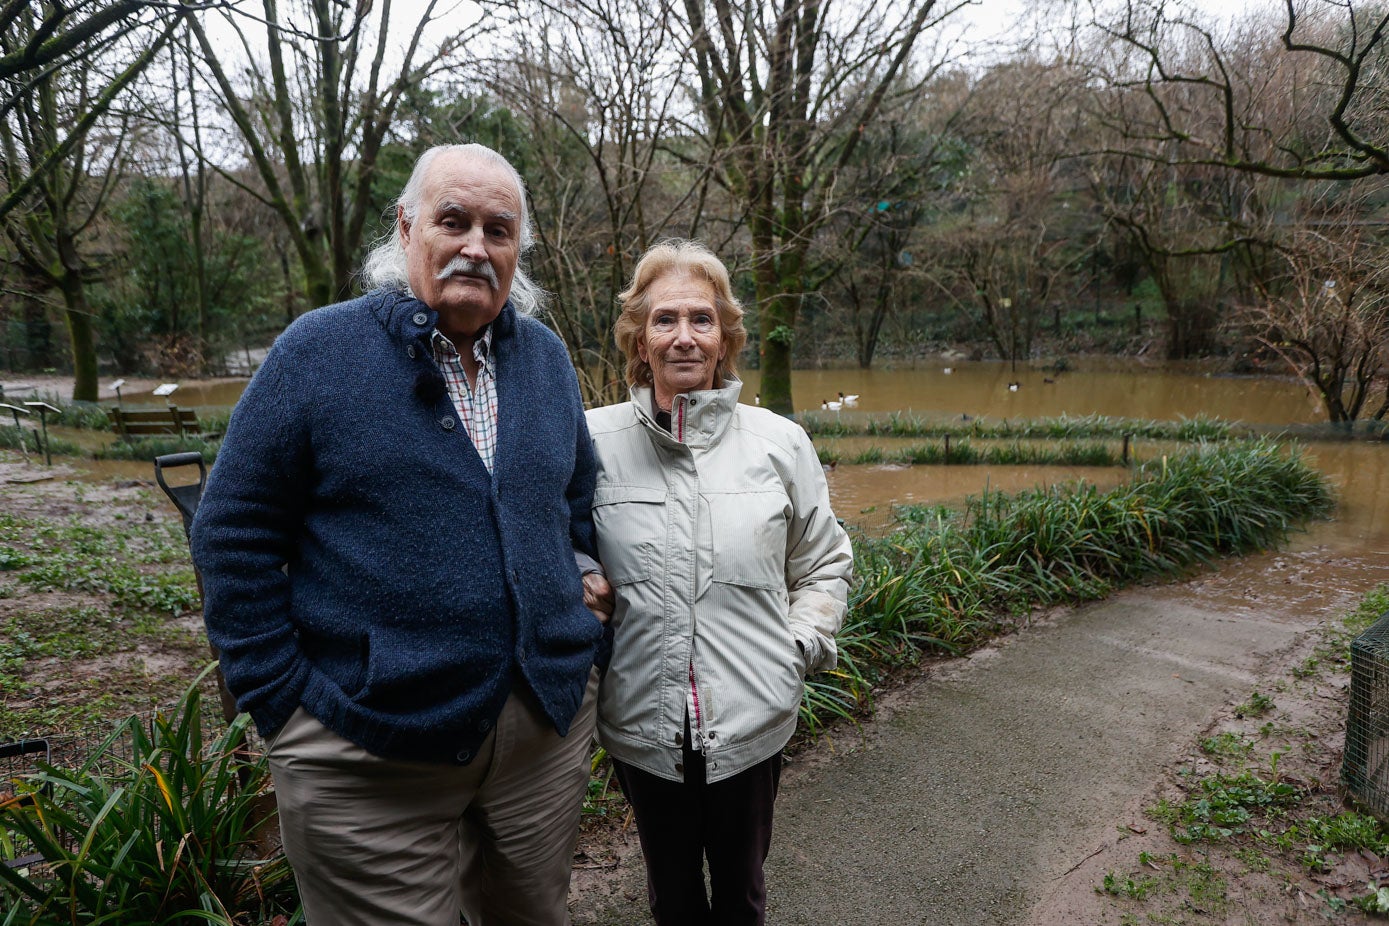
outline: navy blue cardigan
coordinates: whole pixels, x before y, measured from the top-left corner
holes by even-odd
[[[580,705],[603,627],[584,606],[574,550],[594,555],[591,507],[595,466],[575,375],[561,341],[540,322],[517,315],[509,302],[493,326],[499,404],[495,475],[489,475],[456,415],[429,347],[437,314],[409,296],[378,292],[303,315],[279,337],[235,409],[193,526],[191,544],[203,580],[205,621],[231,691],[265,736],[275,733],[299,705],[334,732],[381,756],[462,764],[472,760],[518,678],[528,684],[557,730],[564,735]]]

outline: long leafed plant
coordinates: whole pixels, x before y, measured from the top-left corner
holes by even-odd
[[[248,717],[243,715],[209,739],[204,727],[202,699],[195,684],[171,712],[126,719],[84,763],[71,769],[48,765],[18,781],[16,794],[0,803],[0,828],[8,845],[23,845],[43,858],[22,868],[0,864],[0,925],[15,926],[206,923],[228,926],[295,922],[300,918],[292,874],[281,851],[267,847],[270,781],[264,757],[248,749]]]

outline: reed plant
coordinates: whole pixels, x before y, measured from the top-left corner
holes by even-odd
[[[100,460],[137,460],[152,461],[159,455],[199,450],[208,466],[214,461],[221,444],[220,439],[207,440],[195,437],[168,435],[170,436],[138,438],[127,441],[116,441],[92,451],[92,458]]]
[[[270,780],[264,757],[247,749],[248,717],[244,714],[210,739],[204,727],[201,695],[195,682],[172,713],[126,719],[89,759],[73,770],[48,765],[20,780],[20,792],[0,803],[0,825],[10,844],[32,846],[44,859],[21,869],[0,864],[0,894],[5,912],[0,926],[51,924],[169,924],[193,922],[231,926],[272,921],[297,922],[301,917],[289,865],[280,851],[266,846]],[[128,758],[117,757],[116,743],[128,750]]]
[[[1232,439],[1237,436],[1234,425],[1221,419],[1203,416],[1169,422],[1095,415],[1072,417],[1064,414],[1058,417],[1015,421],[980,418],[945,420],[928,418],[904,412],[866,416],[829,415],[811,412],[800,416],[800,423],[812,437],[836,437],[869,436],[893,438],[917,438],[970,437],[999,440],[1016,439],[1080,440],[1089,439],[1115,439],[1127,436],[1157,441],[1210,442]]]
[[[843,463],[858,465],[888,464],[903,465],[1022,465],[1119,466],[1124,463],[1120,449],[1097,442],[1027,443],[1017,440],[1002,444],[972,444],[967,438],[950,442],[948,454],[944,443],[918,444],[895,448],[869,447],[846,456],[836,448],[822,445],[816,449],[821,463],[827,465]]]
[[[40,455],[44,453],[43,437],[38,430],[29,427],[17,428],[12,425],[6,427],[4,422],[0,420],[0,449],[20,451],[24,449],[27,453]],[[72,441],[50,433],[48,437],[48,445],[51,453],[56,456],[80,456],[84,451],[79,445]]]
[[[111,420],[106,408],[93,402],[73,402],[65,404],[56,401],[51,403],[60,408],[60,414],[49,423],[75,429],[103,431],[110,431],[112,427]]]
[[[41,392],[32,399],[26,398],[5,399],[8,403],[19,405],[27,401],[41,401],[58,410],[56,415],[49,413],[48,422],[49,426],[59,426],[73,429],[107,431],[112,429],[111,420],[106,408],[94,402],[65,400],[56,394],[49,392]]]
[[[850,613],[837,640],[841,655],[839,669],[809,688],[802,705],[803,728],[813,732],[831,718],[851,718],[862,712],[882,674],[932,653],[957,653],[969,650],[1010,626],[1015,617],[1051,605],[1102,598],[1118,586],[1180,572],[1222,556],[1271,548],[1304,522],[1327,513],[1334,503],[1327,482],[1294,450],[1262,438],[1216,444],[1201,444],[1181,454],[1142,465],[1128,484],[1104,492],[1082,481],[1010,494],[990,490],[969,499],[961,512],[938,506],[905,507],[897,511],[898,528],[884,537],[855,536],[855,583],[850,593]]]

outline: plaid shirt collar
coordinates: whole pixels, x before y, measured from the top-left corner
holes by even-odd
[[[481,335],[475,339],[473,346],[473,357],[480,367],[491,364],[492,324],[483,327]],[[441,362],[447,358],[459,358],[460,355],[452,341],[436,328],[431,333],[431,342],[436,360]]]
[[[473,357],[479,367],[474,385],[470,388],[461,357],[453,343],[436,328],[432,333],[431,340],[435,359],[443,375],[453,406],[488,472],[492,472],[497,441],[497,398],[495,360],[491,350],[493,328],[489,324],[473,344]]]

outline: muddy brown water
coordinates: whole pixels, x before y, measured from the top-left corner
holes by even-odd
[[[1274,430],[1283,426],[1302,428],[1324,421],[1319,407],[1304,385],[1288,378],[1211,375],[1191,366],[1140,367],[1128,359],[1086,359],[1082,368],[1060,372],[1012,366],[1006,363],[941,361],[884,369],[797,370],[793,375],[793,391],[804,408],[824,416],[813,397],[836,398],[840,392],[859,395],[858,404],[837,414],[851,416],[898,411],[942,418],[1012,419],[1088,415],[1176,420],[1204,415]],[[878,529],[889,523],[893,504],[956,503],[987,488],[1009,491],[1082,479],[1105,488],[1122,482],[1127,472],[1119,468],[1047,467],[841,465],[828,475],[835,511],[847,521]],[[1308,458],[1335,484],[1341,501],[1334,520],[1313,526],[1300,542],[1322,544],[1341,552],[1389,551],[1389,443],[1313,441],[1306,443]],[[200,409],[233,406],[245,385],[240,381],[183,384],[175,395],[181,405]],[[88,479],[151,479],[152,464],[138,461],[90,461],[83,466]],[[757,371],[744,371],[744,401],[752,402],[760,385]],[[1164,448],[1139,441],[1133,447],[1139,460],[1159,455]],[[164,401],[144,393],[125,397],[128,404],[158,404]],[[89,440],[81,431],[64,435]]]
[[[792,387],[798,410],[819,411],[822,402],[836,400],[840,392],[860,397],[855,407],[843,409],[842,414],[906,411],[949,417],[963,415],[1014,418],[1093,414],[1167,420],[1205,415],[1258,424],[1314,423],[1322,420],[1319,407],[1304,385],[1286,378],[1215,376],[1186,365],[1140,366],[1130,360],[1093,359],[1074,370],[1057,372],[993,362],[937,362],[873,369],[798,370],[793,373]],[[231,407],[239,397],[244,384],[234,381],[182,384],[172,398],[185,407]],[[757,370],[745,370],[743,400],[752,404],[761,386]],[[165,400],[143,393],[125,396],[130,404],[163,404]],[[1007,387],[1017,382],[1016,392]]]

